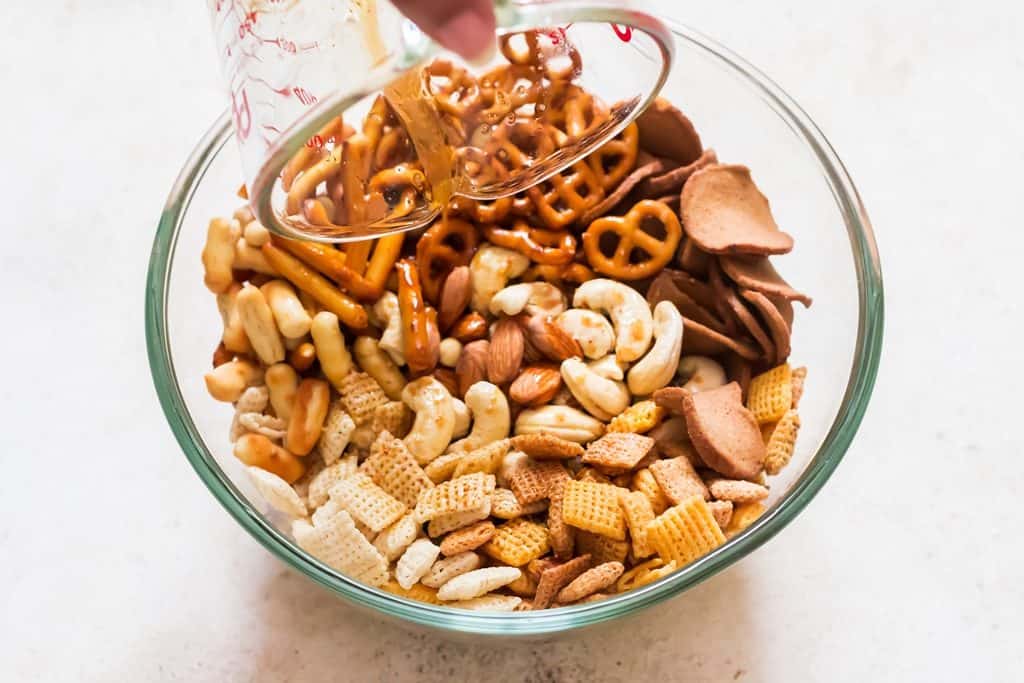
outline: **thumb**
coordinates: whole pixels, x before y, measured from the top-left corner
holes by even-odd
[[[496,24],[492,0],[393,0],[393,4],[422,30],[445,48],[452,51],[469,60],[485,55],[493,49]]]

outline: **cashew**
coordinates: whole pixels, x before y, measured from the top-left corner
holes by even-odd
[[[269,395],[269,399],[276,415],[287,422],[290,418],[299,381],[296,371],[288,363],[278,363],[267,369],[265,373],[265,381]]]
[[[269,365],[283,361],[285,357],[285,350],[270,307],[261,290],[247,283],[237,295],[236,303],[245,331],[256,354],[264,364]]]
[[[353,363],[351,355],[345,345],[345,341],[341,331],[338,317],[334,313],[323,311],[316,315],[313,319],[310,331],[321,368],[324,374],[335,388],[339,388],[343,379],[353,369]]]
[[[472,420],[471,414],[469,409],[464,402],[457,398],[453,397],[452,402],[453,411],[455,416],[455,426],[453,432],[453,438],[458,438],[463,437],[469,433]]]
[[[441,341],[439,350],[440,356],[440,363],[447,367],[454,368],[456,365],[461,354],[463,345],[456,339],[450,337]]]
[[[602,358],[587,363],[587,367],[593,372],[599,376],[610,380],[621,381],[625,378],[624,369],[624,364],[618,361],[614,355],[610,354]]]
[[[585,309],[572,308],[562,313],[555,320],[556,324],[579,343],[586,357],[597,359],[606,356],[611,350],[615,343],[615,332],[612,326],[604,316],[597,312]]]
[[[229,288],[234,280],[233,270],[235,258],[235,250],[234,245],[240,234],[240,226],[237,221],[220,218],[215,218],[209,222],[206,242],[201,255],[204,271],[204,282],[209,290],[216,294],[224,292]]]
[[[470,279],[472,290],[471,306],[473,310],[483,313],[487,312],[490,301],[495,294],[505,287],[509,280],[524,273],[529,266],[530,260],[520,253],[488,244],[481,247],[474,256],[470,264]]]
[[[278,328],[282,335],[287,339],[300,339],[308,333],[311,323],[311,318],[302,305],[292,286],[283,280],[275,279],[262,285],[260,289],[269,305]]]
[[[251,219],[248,223],[244,223],[243,235],[248,245],[257,248],[270,241],[270,233],[261,223]]]
[[[605,427],[602,422],[574,408],[567,406],[549,405],[538,408],[525,410],[520,413],[515,424],[515,434],[547,433],[560,438],[579,443],[586,443],[597,439],[604,433]]]
[[[405,365],[404,348],[404,343],[398,297],[392,291],[385,291],[372,308],[373,319],[374,324],[383,328],[383,333],[378,343],[381,349],[387,353],[398,366]]]
[[[654,336],[656,340],[650,351],[630,369],[627,380],[629,389],[635,396],[646,396],[661,388],[667,386],[675,374],[679,364],[684,332],[684,326],[682,317],[675,305],[668,301],[662,301],[654,308]]]
[[[261,383],[263,379],[263,371],[256,365],[248,360],[236,359],[219,366],[207,373],[204,378],[208,392],[215,400],[233,403],[239,399],[247,387]]]
[[[539,314],[555,316],[565,311],[565,297],[559,288],[549,283],[540,281],[510,285],[500,290],[490,299],[489,308],[492,314],[511,316],[516,315],[524,310],[531,316]]]
[[[406,384],[406,379],[392,359],[379,346],[376,339],[366,336],[362,336],[357,338],[353,346],[353,350],[356,360],[361,368],[380,385],[386,395],[392,400],[400,400],[402,392]]]
[[[249,354],[253,349],[246,334],[237,305],[237,296],[242,287],[237,283],[233,283],[227,290],[217,295],[217,305],[223,320],[224,328],[222,339],[226,349],[239,354]]]
[[[561,366],[561,373],[566,385],[574,396],[587,411],[600,420],[608,421],[629,407],[631,399],[629,392],[621,381],[614,381],[601,376],[592,370],[583,362],[577,359],[564,360]]]
[[[402,393],[402,401],[417,414],[411,431],[404,441],[409,450],[421,465],[428,463],[443,453],[450,443],[455,426],[455,418],[451,396],[442,383],[430,376],[425,376],[407,384]]]
[[[509,405],[504,393],[491,382],[482,381],[472,384],[466,393],[465,402],[473,417],[473,429],[467,437],[451,445],[450,450],[468,452],[508,436],[511,424]]]
[[[650,308],[641,294],[625,284],[607,279],[595,279],[584,283],[576,290],[573,303],[577,307],[583,307],[606,312],[611,317],[616,334],[616,354],[619,360],[627,362],[638,359],[648,350],[653,334],[653,320]]]
[[[234,253],[234,267],[239,269],[250,270],[275,277],[279,275],[277,271],[267,260],[261,249],[251,246],[244,237],[239,237],[235,244]]]
[[[694,355],[681,358],[677,374],[687,380],[681,387],[693,393],[718,388],[727,384],[728,380],[725,370],[719,363],[708,357]]]

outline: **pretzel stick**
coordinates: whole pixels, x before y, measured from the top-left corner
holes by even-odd
[[[366,269],[365,279],[371,284],[382,292],[389,275],[397,260],[404,240],[405,233],[398,233],[385,236],[377,240],[373,255]]]
[[[273,236],[272,241],[275,246],[279,247],[338,283],[353,297],[362,301],[376,301],[383,291],[383,281],[377,285],[355,272],[347,266],[347,258],[346,254],[324,244],[299,241]]]
[[[419,272],[414,261],[405,259],[396,264],[398,275],[398,297],[403,330],[405,356],[409,369],[415,373],[429,372],[436,366],[439,359],[439,349],[437,343],[432,343],[432,337],[437,338],[436,322],[432,320],[420,285]],[[435,328],[432,335],[431,324]]]
[[[268,242],[260,248],[268,262],[284,277],[301,290],[307,293],[327,310],[337,315],[340,320],[352,329],[364,329],[368,324],[368,316],[364,308],[350,297],[342,293],[321,275],[308,267],[304,263]]]

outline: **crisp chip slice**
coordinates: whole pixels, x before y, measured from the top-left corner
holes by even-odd
[[[591,565],[591,555],[582,555],[569,561],[550,567],[541,571],[533,601],[534,609],[544,609],[551,605],[559,591],[588,569]]]
[[[747,399],[747,406],[759,424],[779,421],[793,405],[793,389],[792,372],[787,362],[753,378],[749,384]]]
[[[491,540],[482,547],[484,553],[502,563],[515,567],[520,567],[546,554],[550,548],[547,529],[544,525],[532,522],[524,518],[517,518],[498,526]]]
[[[455,531],[445,537],[440,545],[442,554],[446,556],[453,556],[462,552],[479,548],[491,539],[495,532],[495,525],[489,520],[483,520]]]
[[[520,434],[511,438],[511,447],[522,452],[535,460],[565,460],[581,456],[585,450],[580,444],[560,438],[550,434],[537,433],[533,434]]]
[[[467,453],[457,461],[452,477],[455,478],[477,472],[482,472],[488,474],[496,474],[504,456],[509,450],[510,439],[501,439]]]
[[[391,525],[380,532],[373,541],[374,547],[385,556],[389,562],[394,561],[400,557],[410,545],[414,542],[421,531],[412,514],[408,513]]]
[[[655,515],[660,514],[670,506],[670,502],[661,488],[654,476],[648,468],[637,471],[633,476],[631,486],[632,490],[638,491],[644,494],[651,503],[652,509]]]
[[[685,457],[678,457],[670,459],[661,460],[652,464],[649,469],[668,500],[673,504],[678,504],[695,495],[709,500],[710,496],[706,486],[693,467],[689,459]]]
[[[482,564],[482,558],[471,550],[456,555],[435,561],[428,571],[420,580],[424,585],[435,588],[439,588],[448,581],[458,576],[479,568]]]
[[[571,481],[566,481],[562,512],[565,522],[579,529],[606,536],[614,540],[623,541],[626,536],[626,525],[624,516],[618,502],[618,493],[621,489],[616,486],[585,481]]]
[[[786,467],[792,459],[798,434],[801,424],[799,415],[795,409],[790,409],[779,421],[767,442],[764,469],[767,474],[776,475]]]
[[[475,473],[444,482],[432,488],[422,491],[415,509],[416,519],[421,522],[429,521],[439,516],[479,509],[485,500],[490,502],[490,493],[494,490],[496,483],[495,476],[483,473]]]
[[[641,434],[649,432],[663,420],[666,414],[665,409],[658,405],[652,400],[645,400],[634,404],[612,419],[607,428],[607,433],[634,433]]]
[[[601,535],[579,530],[576,534],[576,551],[580,554],[590,554],[594,565],[612,561],[625,562],[630,549],[629,541],[618,541]]]
[[[292,525],[292,532],[297,544],[304,550],[325,564],[349,577],[374,586],[380,586],[388,580],[388,562],[370,543],[357,528],[351,515],[344,510],[338,510],[335,514],[322,520],[315,526],[304,520],[295,520]]]
[[[335,500],[358,521],[364,523],[375,532],[379,532],[396,521],[406,513],[407,509],[403,503],[396,499],[372,481],[365,473],[357,472],[334,485],[330,491],[330,497]]]
[[[732,502],[726,501],[712,501],[707,503],[716,522],[724,532],[728,526],[732,517],[734,506]]]
[[[325,465],[329,466],[335,463],[342,455],[349,443],[356,426],[352,418],[345,412],[343,404],[338,399],[331,402],[316,448]]]
[[[269,505],[280,512],[295,518],[305,517],[307,513],[306,505],[288,482],[272,473],[257,467],[251,466],[246,468],[253,485],[261,496],[266,500]]]
[[[807,367],[799,367],[792,370],[791,374],[792,380],[792,409],[798,408],[800,400],[802,396],[807,375]]]
[[[556,599],[559,603],[566,604],[575,602],[614,585],[624,571],[624,565],[619,562],[606,562],[588,569],[574,579],[557,594]]]
[[[428,539],[421,538],[414,541],[401,556],[396,565],[395,577],[400,586],[408,590],[422,578],[430,569],[436,560],[440,552],[440,548]]]
[[[517,499],[524,505],[532,503],[550,496],[552,491],[559,487],[566,481],[570,479],[568,472],[560,462],[545,462],[529,461],[523,466],[518,468],[509,475],[509,484]]]
[[[382,586],[382,590],[386,591],[404,598],[435,605],[441,605],[446,604],[437,598],[437,593],[436,589],[430,588],[419,583],[413,585],[408,590],[400,586],[396,580],[390,580]]]
[[[767,487],[757,483],[744,480],[734,480],[715,478],[708,481],[708,488],[712,496],[716,499],[739,504],[760,501],[768,497],[770,491]]]
[[[371,447],[369,457],[360,465],[360,470],[369,476],[375,483],[408,507],[414,509],[422,492],[435,486],[402,440],[385,431],[381,433]]]
[[[655,551],[647,540],[646,525],[656,517],[649,499],[640,491],[625,491],[620,493],[619,502],[623,510],[632,543],[632,550],[634,559],[641,559],[652,555]]]
[[[731,519],[725,531],[727,538],[731,538],[738,534],[750,526],[758,518],[765,512],[766,508],[761,502],[752,502],[738,505],[734,507]]]
[[[616,591],[620,593],[635,589],[654,582],[672,573],[678,568],[674,561],[666,563],[661,557],[655,557],[628,570],[620,577],[616,584]]]
[[[325,504],[329,497],[329,491],[335,484],[358,471],[358,458],[352,454],[337,460],[332,464],[325,467],[316,474],[309,484],[307,495],[309,506],[315,509]]]
[[[565,522],[564,515],[564,486],[553,491],[549,499],[547,523],[550,544],[555,556],[566,561],[572,557],[575,544],[575,529]]]
[[[426,465],[424,469],[428,477],[436,484],[440,484],[446,480],[451,479],[460,460],[468,455],[466,452],[449,452],[441,455]]]
[[[547,507],[546,501],[542,499],[526,505],[522,505],[511,490],[497,487],[491,495],[491,515],[500,519],[508,520],[528,515],[536,514],[544,511]]]
[[[479,521],[487,519],[490,515],[491,507],[491,501],[489,494],[476,508],[440,515],[431,520],[427,527],[428,535],[432,537],[438,537],[462,528]]]
[[[504,586],[519,578],[522,573],[520,569],[513,567],[503,567],[496,566],[473,570],[455,577],[448,581],[439,588],[438,593],[439,600],[452,601],[468,600],[479,597]]]
[[[655,443],[653,439],[639,434],[626,432],[607,433],[589,444],[581,460],[585,464],[591,465],[608,474],[615,474],[630,470],[651,451]]]
[[[340,396],[340,401],[357,426],[370,423],[377,407],[389,402],[388,398],[376,380],[364,373],[352,371],[339,382],[338,389]]]
[[[413,413],[402,401],[389,401],[376,407],[370,424],[372,432],[378,434],[387,431],[395,437],[401,439],[407,435],[412,425]]]
[[[482,596],[468,600],[457,601],[446,603],[446,606],[462,609],[476,611],[501,612],[508,612],[517,611],[523,602],[521,597],[496,594]]]
[[[681,568],[725,543],[725,538],[703,498],[694,496],[688,500],[671,508],[654,519],[647,527],[648,539],[660,557],[667,561],[675,561]]]

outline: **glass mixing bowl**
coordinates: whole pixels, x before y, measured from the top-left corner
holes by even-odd
[[[240,463],[233,457],[227,433],[233,412],[207,395],[203,379],[222,329],[213,296],[204,287],[200,256],[209,217],[228,214],[242,202],[234,196],[242,175],[234,146],[224,147],[231,135],[228,114],[221,117],[195,149],[174,186],[160,220],[151,256],[146,291],[146,328],[149,359],[158,395],[173,433],[201,479],[229,513],[264,546],[284,562],[352,603],[405,621],[465,633],[535,635],[569,630],[625,616],[677,595],[732,564],[774,536],[806,506],[839,464],[862,420],[877,373],[883,330],[883,294],[879,260],[867,215],[854,186],[837,155],[809,117],[773,82],[733,53],[693,30],[673,23],[678,58],[661,94],[682,108],[694,122],[706,146],[714,148],[723,162],[747,164],[770,201],[779,224],[797,240],[793,253],[773,261],[793,286],[815,297],[813,308],[797,311],[791,360],[810,369],[800,411],[803,425],[794,459],[781,476],[773,478],[768,510],[754,524],[720,548],[661,581],[600,602],[546,611],[490,614],[438,607],[410,601],[353,581],[309,556],[289,538],[287,521],[274,515],[253,491]]]

